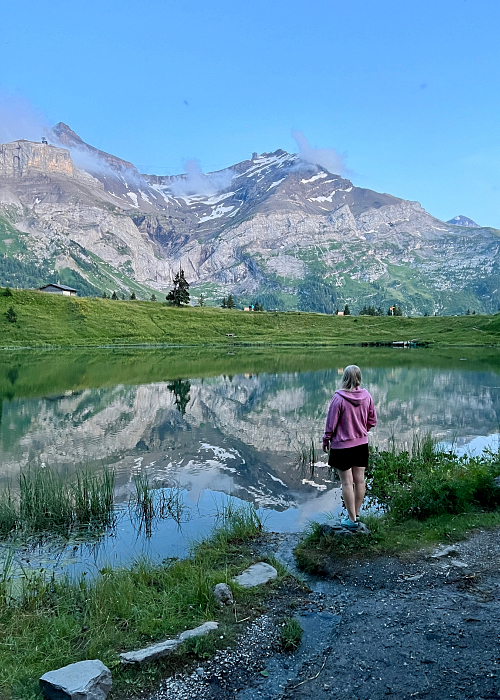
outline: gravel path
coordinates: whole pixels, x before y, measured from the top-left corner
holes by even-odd
[[[283,592],[267,612],[250,625],[235,649],[222,651],[188,676],[182,674],[166,680],[151,700],[182,700],[195,697],[200,700],[277,700],[286,699],[377,700],[383,698],[440,700],[447,698],[486,700],[500,699],[500,530],[475,533],[469,540],[457,544],[444,556],[435,558],[423,553],[404,558],[389,558],[345,564],[331,563],[329,574],[325,579],[306,578],[313,591],[304,595],[292,587]],[[279,652],[277,623],[288,613],[295,614],[305,629],[302,645],[293,655]],[[271,534],[261,544],[261,549],[291,563],[290,552],[298,536]]]
[[[284,696],[296,700],[321,696],[338,700],[376,700],[392,696],[399,699],[418,698],[437,700],[444,698],[500,698],[500,544],[498,530],[479,533],[453,548],[456,552],[438,559],[420,556],[407,561],[387,559],[355,564],[334,572],[339,576],[338,591],[345,603],[341,621],[328,652],[314,661],[307,676],[311,678],[321,669],[319,676],[296,687],[291,682]]]

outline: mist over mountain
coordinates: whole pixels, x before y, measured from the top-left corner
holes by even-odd
[[[186,164],[186,172],[177,176],[159,176],[139,173],[133,164],[88,145],[66,125],[59,123],[47,134],[48,144],[22,140],[0,145],[0,285],[35,287],[57,279],[78,289],[81,294],[136,293],[143,298],[168,289],[180,265],[184,270],[194,297],[202,293],[213,304],[231,292],[241,304],[259,300],[267,308],[315,310],[330,313],[347,304],[355,313],[365,305],[386,307],[397,303],[405,313],[463,313],[467,308],[490,313],[500,306],[500,231],[454,220],[445,223],[436,219],[415,202],[361,188],[327,168],[343,168],[342,157],[332,151],[312,149],[298,131],[299,156],[281,150],[257,155],[222,171],[204,174],[194,160]]]

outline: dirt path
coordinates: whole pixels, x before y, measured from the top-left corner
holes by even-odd
[[[486,700],[500,699],[500,530],[475,533],[468,541],[459,543],[445,556],[434,558],[427,553],[419,553],[403,558],[390,558],[345,564],[331,563],[328,577],[322,579],[307,577],[311,593],[299,592],[296,587],[285,588],[274,605],[242,637],[236,649],[218,652],[215,659],[201,665],[196,674],[168,679],[153,700],[182,700],[194,697],[210,700],[279,700],[283,699],[376,700],[383,698],[440,700],[447,698]],[[280,652],[276,643],[278,621],[288,614],[295,614],[305,631],[301,646],[293,655]],[[295,535],[276,535],[271,533],[261,541],[260,548],[293,567],[292,549],[299,537]]]
[[[429,700],[448,698],[500,698],[500,540],[498,531],[480,532],[455,547],[456,553],[437,559],[415,555],[411,560],[386,559],[332,568],[332,574],[338,575],[338,594],[344,602],[341,620],[328,651],[315,660],[297,683],[289,683],[282,696],[295,699],[324,697],[339,700],[377,700],[391,696],[400,699],[425,697]],[[319,672],[318,677],[295,686],[301,681]]]

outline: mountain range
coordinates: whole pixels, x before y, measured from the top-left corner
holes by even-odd
[[[355,314],[366,304],[384,308],[397,304],[408,314],[436,313],[495,312],[500,306],[500,231],[463,222],[464,216],[444,223],[425,211],[420,204],[355,186],[350,180],[281,150],[257,155],[224,170],[204,175],[192,161],[182,176],[141,175],[133,164],[90,146],[62,122],[47,133],[46,143],[20,140],[0,145],[0,285],[36,287],[54,280],[74,287],[83,295],[132,294],[145,299],[168,291],[178,269],[183,268],[194,298],[202,293],[208,303],[217,303],[230,292],[240,305],[258,301],[268,308],[333,312],[347,304]]]

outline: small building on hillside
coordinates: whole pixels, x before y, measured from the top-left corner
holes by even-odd
[[[59,294],[67,296],[77,296],[77,290],[64,285],[52,283],[39,288],[39,291],[56,294]]]

